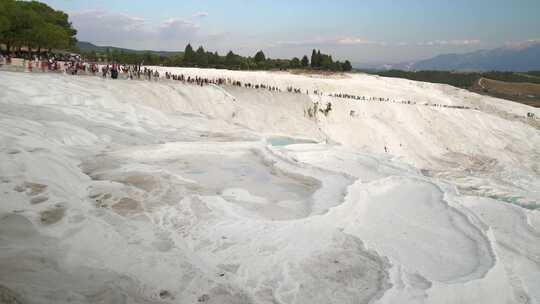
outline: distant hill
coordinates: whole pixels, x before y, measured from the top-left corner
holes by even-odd
[[[504,47],[488,50],[483,50],[462,54],[449,54],[439,55],[430,59],[413,62],[389,64],[374,64],[370,65],[360,64],[354,66],[361,69],[388,70],[420,71],[424,70],[449,71],[476,71],[480,72],[487,71],[499,71],[520,72],[535,71],[540,70],[540,43],[536,42],[523,45]]]
[[[183,52],[158,51],[148,50],[137,50],[107,46],[98,46],[91,43],[90,42],[78,41],[77,46],[80,50],[86,52],[90,52],[94,51],[100,53],[105,53],[108,48],[111,52],[115,50],[121,51],[125,53],[143,54],[148,52],[154,54],[156,54],[162,57],[166,57],[183,54]]]
[[[436,70],[477,71],[504,71],[523,72],[536,70],[540,70],[540,43],[535,43],[524,46],[499,48],[491,50],[482,50],[464,54],[452,54],[440,55],[428,60],[419,61],[413,64],[409,69],[416,70]]]

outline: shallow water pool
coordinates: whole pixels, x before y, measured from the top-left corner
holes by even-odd
[[[289,137],[269,137],[271,138],[267,138],[267,142],[272,146],[285,146],[295,144],[300,144],[315,143],[317,142],[311,140],[301,139]]]
[[[307,217],[310,212],[312,197],[320,185],[318,181],[312,178],[288,174],[270,165],[257,155],[249,152],[238,155],[184,155],[178,160],[164,164],[170,172],[195,182],[197,186],[195,194],[202,195],[220,195],[228,201],[233,202],[262,217],[276,219],[289,219]]]

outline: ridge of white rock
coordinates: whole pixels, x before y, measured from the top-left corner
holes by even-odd
[[[173,81],[145,82],[45,74],[0,72],[0,300],[22,303],[540,303],[540,157],[540,137],[537,121],[524,118],[529,111],[539,116],[540,110],[444,86],[364,75],[347,75],[335,79],[282,73],[159,68],[163,72],[210,77],[228,77],[245,82],[323,91],[324,96],[273,92],[226,86],[192,86]],[[355,101],[327,96],[332,92],[415,101],[413,105],[387,102]],[[327,114],[307,115],[316,103],[323,107],[330,102],[333,109]],[[423,103],[466,106],[471,109],[428,107]]]

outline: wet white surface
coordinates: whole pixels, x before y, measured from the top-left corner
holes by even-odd
[[[0,72],[0,299],[15,299],[22,303],[539,303],[540,246],[539,183],[540,136],[537,129],[513,115],[535,110],[441,86],[359,75],[343,79],[323,79],[277,73],[252,73],[204,70],[199,73],[231,75],[240,80],[249,78],[270,84],[292,84],[303,89],[323,88],[329,92],[364,92],[377,96],[429,99],[442,103],[470,105],[480,110],[434,109],[408,105],[343,102],[333,98],[231,88],[186,86],[169,80],[157,83],[103,80],[99,78]],[[306,116],[314,101],[334,103],[330,115]],[[350,117],[351,108],[361,116]]]

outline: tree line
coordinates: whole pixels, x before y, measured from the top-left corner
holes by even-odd
[[[243,56],[236,54],[232,51],[223,56],[216,52],[206,51],[202,45],[195,49],[189,43],[185,48],[183,53],[169,56],[161,56],[155,53],[150,52],[138,53],[125,51],[116,49],[112,50],[108,49],[104,52],[91,51],[82,53],[84,57],[91,61],[100,61],[115,62],[125,64],[138,64],[186,67],[213,68],[222,69],[245,70],[263,70],[310,69],[334,71],[352,71],[352,66],[349,60],[342,62],[333,60],[331,55],[321,53],[320,50],[313,50],[311,61],[306,54],[301,59],[297,57],[290,59],[273,59],[266,56],[263,51],[259,51],[253,56]]]
[[[351,71],[352,67],[351,62],[347,60],[342,63],[339,61],[334,62],[331,55],[321,53],[321,51],[313,49],[311,57],[311,67],[315,69],[331,70],[338,71]],[[307,56],[304,56],[303,60],[307,60]]]
[[[2,44],[9,50],[16,50],[25,47],[39,51],[43,49],[49,50],[54,49],[61,49],[63,50],[72,48],[76,42],[75,36],[77,32],[72,26],[68,19],[68,15],[61,11],[55,10],[43,3],[34,1],[0,0],[0,44]]]

